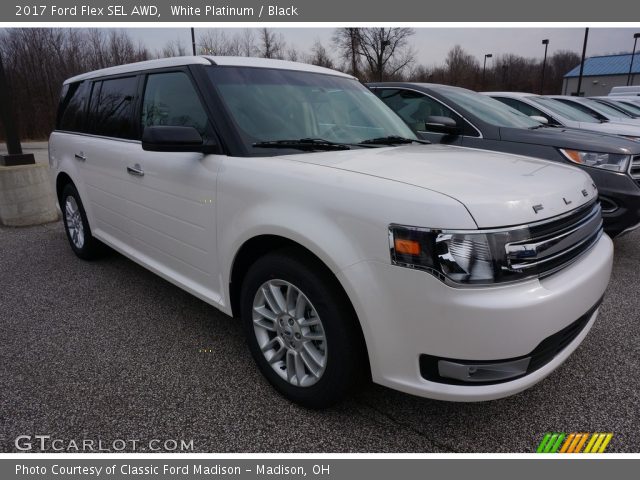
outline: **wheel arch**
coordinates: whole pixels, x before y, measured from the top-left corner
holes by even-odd
[[[362,323],[351,300],[348,295],[346,290],[334,272],[320,256],[305,246],[289,238],[280,235],[270,234],[260,234],[246,240],[237,251],[232,262],[229,277],[229,298],[232,315],[237,316],[240,311],[240,296],[242,281],[252,265],[260,258],[272,252],[286,250],[293,252],[297,256],[302,257],[323,269],[325,274],[331,278],[346,304],[350,309],[359,333],[365,359],[369,368],[370,364],[367,344]]]
[[[72,179],[66,172],[62,171],[56,177],[55,188],[56,186],[56,197],[58,200],[61,209],[62,207],[61,196],[65,186],[70,183],[77,187]]]

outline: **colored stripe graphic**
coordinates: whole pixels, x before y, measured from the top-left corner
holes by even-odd
[[[580,453],[580,452],[588,438],[588,434],[586,433],[582,433],[579,441],[572,453]]]
[[[605,433],[599,432],[591,434],[574,432],[569,434],[558,432],[551,432],[545,434],[536,451],[538,453],[604,453],[613,436],[613,433]]]

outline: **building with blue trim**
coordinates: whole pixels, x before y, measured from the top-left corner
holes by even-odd
[[[617,86],[626,86],[632,54],[621,54],[616,55],[596,56],[585,59],[582,84],[581,87],[582,95],[587,96],[593,96],[608,95],[612,87]],[[577,94],[578,79],[580,70],[580,64],[564,75],[562,94],[573,95]],[[630,85],[640,85],[640,52],[637,52],[634,58]]]

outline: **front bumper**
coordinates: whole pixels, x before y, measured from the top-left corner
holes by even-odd
[[[527,356],[544,340],[570,325],[590,311],[603,295],[610,277],[613,252],[612,241],[604,234],[597,244],[575,262],[557,273],[541,280],[532,280],[515,284],[482,288],[451,288],[427,273],[373,261],[363,261],[337,272],[338,276],[350,297],[361,322],[368,349],[372,375],[375,382],[408,393],[441,400],[460,401],[479,401],[500,398],[522,391],[541,380],[561,364],[581,343],[597,317],[597,310],[591,314],[575,337],[541,366],[519,378],[493,384],[453,384],[426,380],[420,370],[420,356],[477,361],[492,361]]]
[[[612,237],[616,237],[622,234],[627,233],[640,226],[640,185],[626,174],[621,173],[617,174],[593,168],[584,167],[583,170],[590,174],[597,186],[602,208],[604,231]]]

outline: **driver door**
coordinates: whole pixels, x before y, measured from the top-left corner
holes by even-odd
[[[127,171],[136,186],[130,209],[132,239],[134,248],[139,251],[144,261],[151,267],[168,278],[176,280],[197,295],[218,301],[220,297],[221,287],[216,251],[216,210],[215,206],[216,190],[216,180],[222,156],[195,152],[162,152],[144,151],[139,144],[137,156],[127,159]],[[139,117],[141,131],[148,126],[194,126],[206,141],[213,137],[213,131],[201,99],[188,70],[175,71],[163,71],[147,74],[144,79],[144,90]]]

